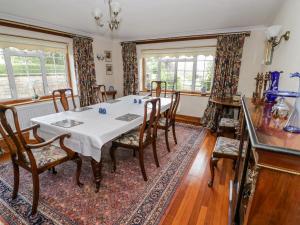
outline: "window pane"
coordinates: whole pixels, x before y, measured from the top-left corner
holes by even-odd
[[[56,89],[60,89],[68,87],[68,77],[66,71],[66,59],[64,54],[62,53],[46,53],[45,56],[45,62],[46,72],[48,87],[49,92],[52,93],[52,91]]]
[[[211,54],[210,56],[198,55],[197,58],[197,67],[195,85],[195,91],[201,91],[201,90],[203,86],[206,90],[207,91],[211,91],[212,82],[213,78],[214,68],[214,58]]]
[[[16,86],[16,90],[18,98],[26,98],[31,97],[35,94],[39,95],[40,96],[44,95],[44,90],[41,71],[41,62],[39,57],[25,56],[12,56],[11,61],[13,69],[13,73],[15,80]]]
[[[0,91],[0,99],[9,99],[13,96],[11,96],[11,91],[10,89],[8,76],[5,62],[4,57],[2,50],[1,48],[0,51]]]
[[[192,91],[192,87],[193,69],[193,64],[195,63],[188,61],[184,61],[186,62],[178,62],[177,79],[177,89],[180,90],[188,91]]]
[[[145,75],[146,73],[145,82],[145,88],[149,90],[151,89],[151,81],[160,79],[159,78],[158,75],[158,58],[154,57],[150,57],[145,59],[145,64],[146,68]]]
[[[172,90],[174,89],[175,75],[175,62],[171,62],[173,61],[169,62],[161,62],[160,80],[162,81],[166,81],[167,83],[167,88],[168,90]]]

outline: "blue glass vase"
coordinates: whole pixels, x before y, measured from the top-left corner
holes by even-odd
[[[274,72],[271,72],[271,81],[269,87],[269,91],[278,91],[279,80],[280,76],[280,72],[276,71],[272,71]],[[277,97],[278,96],[268,93],[266,95],[266,101],[269,103],[274,103]]]

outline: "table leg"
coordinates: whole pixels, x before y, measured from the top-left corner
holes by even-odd
[[[91,163],[92,168],[95,181],[96,187],[96,188],[95,192],[97,193],[99,191],[101,179],[101,173],[102,165],[102,161],[98,162],[92,158]]]

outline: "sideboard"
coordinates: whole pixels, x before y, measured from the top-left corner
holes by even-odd
[[[230,212],[231,224],[240,225],[300,225],[300,134],[286,132],[282,129],[284,125],[284,121],[281,122],[272,118],[271,110],[273,105],[265,103],[260,105],[253,104],[250,98],[243,98],[242,103],[244,114],[243,126],[240,149],[240,155],[236,169],[236,173],[235,180],[232,182]]]

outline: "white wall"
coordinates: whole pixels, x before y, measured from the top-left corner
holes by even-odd
[[[96,74],[97,84],[104,84],[108,88],[109,86],[113,86],[116,91],[117,89],[117,96],[122,96],[123,94],[123,69],[121,52],[121,48],[120,41],[118,40],[113,40],[109,38],[101,36],[93,36],[93,48],[95,63],[95,68]],[[112,53],[112,62],[99,61],[96,56],[98,55],[96,54],[104,55],[104,51],[111,51]],[[111,75],[106,75],[106,64],[112,64],[113,66],[113,74]]]
[[[284,90],[291,90],[296,91],[298,87],[298,82],[297,78],[289,78],[288,75],[293,72],[300,72],[300,12],[300,0],[286,0],[283,5],[281,9],[275,18],[273,22],[274,25],[282,25],[282,31],[283,33],[288,30],[291,32],[289,41],[282,41],[280,45],[276,47],[274,52],[273,61],[271,65],[266,67],[266,71],[273,71],[277,70],[280,71],[284,71],[280,78],[279,85],[279,89]]]

